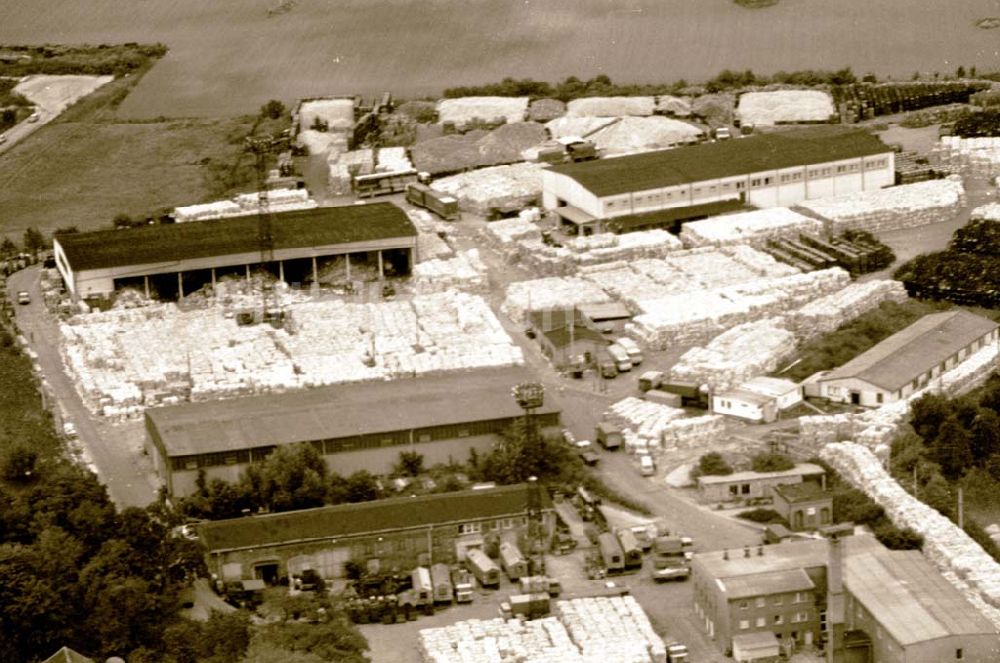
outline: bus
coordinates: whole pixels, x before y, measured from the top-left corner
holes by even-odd
[[[626,372],[632,370],[632,362],[627,351],[620,345],[616,344],[611,344],[606,348],[608,353],[615,362],[616,369],[620,372]]]

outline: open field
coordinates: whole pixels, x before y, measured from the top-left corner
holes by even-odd
[[[0,43],[163,41],[171,50],[123,107],[123,114],[133,117],[213,116],[251,112],[270,97],[287,100],[324,93],[379,94],[387,89],[398,95],[435,94],[445,87],[499,80],[506,76],[552,80],[574,75],[587,78],[602,72],[619,82],[662,82],[705,79],[726,68],[771,73],[779,70],[852,66],[856,72],[907,77],[914,71],[951,73],[959,64],[984,70],[996,65],[996,32],[974,27],[976,19],[997,14],[996,0],[965,0],[961,3],[847,0],[825,3],[785,0],[770,8],[750,12],[727,0],[692,2],[685,0],[553,0],[528,3],[493,0],[420,2],[413,0],[340,0],[335,3],[299,1],[289,12],[269,18],[267,10],[280,4],[275,0],[145,2],[126,7],[111,0],[51,0],[42,11],[32,0],[7,0],[0,30]]]
[[[0,231],[18,241],[26,228],[35,226],[47,234],[59,227],[75,226],[82,230],[109,226],[113,217],[120,212],[139,217],[163,208],[215,199],[252,177],[249,159],[242,159],[242,139],[255,126],[253,117],[234,117],[221,119],[124,122],[116,120],[113,111],[137,81],[134,77],[113,81],[71,107],[48,126],[42,127],[0,157],[0,209],[4,221]],[[238,161],[242,167],[232,170]]]

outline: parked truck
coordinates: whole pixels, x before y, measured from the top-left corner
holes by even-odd
[[[602,532],[598,538],[598,546],[603,564],[608,573],[614,573],[623,571],[625,567],[624,553],[615,535],[610,532]]]
[[[548,593],[532,593],[530,594],[519,594],[511,595],[507,601],[500,603],[500,614],[505,620],[517,617],[523,617],[528,620],[544,617],[550,613],[550,598]]]
[[[475,549],[470,549],[466,551],[466,559],[470,571],[483,587],[498,588],[500,581],[500,567],[481,550]]]
[[[599,154],[594,142],[575,138],[568,138],[561,140],[557,140],[538,151],[538,161],[543,163],[558,164],[568,162],[579,162],[597,159]]]
[[[647,392],[651,390],[658,389],[664,380],[665,374],[661,371],[645,371],[639,378],[639,389],[643,392]]]
[[[687,407],[696,407],[704,409],[708,409],[711,395],[711,391],[708,385],[691,382],[674,381],[661,383],[658,389],[666,392],[680,395],[682,400],[682,404]]]
[[[500,544],[499,548],[501,567],[509,578],[515,582],[524,576],[528,576],[528,562],[515,543],[509,541],[505,541]]]
[[[406,200],[411,204],[428,209],[447,221],[453,221],[461,218],[457,199],[452,196],[439,192],[422,183],[415,182],[407,185],[406,190]]]
[[[625,568],[637,568],[642,566],[643,560],[642,548],[633,533],[628,529],[622,528],[617,531],[617,537],[624,555],[623,559]]]
[[[454,590],[455,603],[468,603],[473,601],[473,579],[468,570],[461,568],[457,568],[452,571],[451,580]]]
[[[609,422],[599,422],[595,428],[595,436],[598,442],[607,450],[614,450],[619,448],[622,443],[622,431],[616,426]]]
[[[430,570],[431,574],[431,581],[433,588],[433,597],[435,603],[452,603],[454,596],[454,588],[452,584],[450,569],[446,564],[441,563],[433,564]]]
[[[356,197],[363,198],[398,193],[405,191],[407,186],[418,181],[418,173],[414,170],[375,173],[366,175],[357,175],[353,177],[352,184]]]

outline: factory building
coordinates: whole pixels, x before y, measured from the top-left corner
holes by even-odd
[[[402,497],[205,523],[198,526],[199,538],[204,549],[209,571],[222,580],[257,578],[270,582],[311,569],[327,578],[343,577],[345,562],[352,560],[368,565],[369,569],[409,569],[419,564],[450,563],[463,560],[466,549],[494,549],[501,540],[520,540],[529,535],[529,516],[533,511],[539,514],[538,538],[546,550],[555,526],[554,508],[546,490],[536,484],[514,485],[411,497]]]
[[[351,260],[376,267],[379,274],[407,274],[417,261],[417,231],[402,209],[386,202],[363,205],[327,207],[271,213],[271,238],[263,257],[258,214],[194,222],[152,225],[128,230],[115,230],[55,235],[53,242],[55,262],[70,294],[77,299],[99,300],[109,298],[117,288],[127,285],[149,293],[152,287],[162,296],[179,298],[229,273],[250,278],[251,267],[262,263],[281,280],[291,283],[317,280],[317,259],[345,255],[349,280]]]
[[[876,407],[904,399],[926,386],[945,372],[955,367],[981,348],[998,342],[998,323],[961,309],[927,315],[903,330],[894,334],[840,367],[818,378],[819,395],[832,401],[871,407]]]
[[[486,453],[499,434],[524,414],[510,393],[513,386],[534,380],[529,371],[516,367],[378,382],[353,383],[292,392],[146,409],[146,448],[170,497],[185,497],[195,492],[200,470],[209,479],[236,481],[249,464],[261,461],[278,446],[310,442],[322,454],[331,470],[345,475],[363,469],[376,473],[390,472],[401,451],[412,450],[423,454],[428,465],[451,460],[464,461],[472,448]],[[559,410],[549,403],[534,412],[542,429],[559,426]]]
[[[825,476],[825,470],[820,466],[809,463],[799,463],[793,468],[785,471],[765,472],[744,471],[726,475],[702,475],[697,479],[699,501],[706,503],[768,498],[772,497],[773,490],[776,486],[798,484],[808,481],[819,484]]]
[[[747,206],[764,207],[789,206],[801,201],[888,187],[894,183],[894,152],[874,136],[862,130],[831,126],[815,126],[641,154],[557,166],[543,171],[543,206],[559,215],[564,226],[576,227],[582,235],[607,231],[625,232],[653,227],[676,227],[680,222],[704,218]]]
[[[823,644],[833,650],[833,659],[847,663],[938,663],[949,661],[984,663],[1000,660],[1000,633],[919,551],[890,551],[869,535],[855,535],[834,540],[818,539],[791,541],[752,549],[696,554],[692,562],[695,615],[710,638],[740,661],[754,660],[754,655],[788,652],[802,646]]]

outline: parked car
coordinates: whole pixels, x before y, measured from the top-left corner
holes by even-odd
[[[31,123],[35,123],[39,121],[40,117],[39,113],[38,112],[34,112],[27,118],[27,122]]]
[[[639,464],[640,474],[643,476],[653,476],[656,471],[655,462],[651,456],[647,454],[643,454],[639,456]]]
[[[19,305],[26,305],[30,303],[30,296],[28,292],[24,291],[19,291],[17,294],[17,301]]]
[[[70,439],[74,439],[78,436],[78,432],[76,426],[71,422],[68,421],[63,423],[63,432],[65,436]]]

